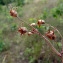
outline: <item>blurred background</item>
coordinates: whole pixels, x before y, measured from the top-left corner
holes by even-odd
[[[61,33],[63,36],[63,0],[0,0],[0,63],[61,63],[61,59],[54,53],[46,43],[44,39],[43,39],[37,35],[34,35],[36,34],[30,36],[26,35],[25,36],[23,35],[21,36],[18,32],[18,28],[21,27],[21,21],[18,20],[18,19],[11,16],[10,17],[9,10],[10,12],[11,7],[16,7],[16,11],[17,11],[19,16],[22,20],[26,22],[24,25],[25,26],[29,28],[26,24],[27,23],[37,22],[38,19],[42,19],[46,21],[45,22],[50,24],[56,27]],[[58,51],[61,52],[61,46],[62,46],[61,42],[61,38],[57,32],[56,33],[57,36],[55,41],[51,41],[50,39],[51,42]],[[45,26],[43,26],[38,30],[42,33],[44,33],[45,30]],[[47,26],[46,29],[49,29],[49,26]]]

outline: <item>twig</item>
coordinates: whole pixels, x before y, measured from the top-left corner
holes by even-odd
[[[7,55],[5,55],[3,59],[2,63],[6,63],[5,62]]]

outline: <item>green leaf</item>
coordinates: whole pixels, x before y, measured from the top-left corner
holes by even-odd
[[[57,43],[60,48],[61,46],[63,45],[59,42]]]

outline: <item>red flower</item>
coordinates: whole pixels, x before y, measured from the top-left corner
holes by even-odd
[[[37,23],[39,27],[43,24],[45,24],[45,21],[43,20],[38,20],[38,22]]]
[[[17,17],[17,12],[15,10],[11,9],[10,11],[10,15],[13,17]]]
[[[49,30],[46,34],[47,37],[52,40],[55,40],[56,36],[55,37],[54,31]]]
[[[26,27],[22,27],[17,30],[22,34],[20,35],[22,35],[26,33],[27,32],[27,28]]]

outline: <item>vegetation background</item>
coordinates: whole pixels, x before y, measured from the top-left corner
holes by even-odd
[[[18,32],[18,28],[21,27],[21,21],[20,21],[16,18],[11,17],[9,13],[10,9],[11,9],[10,4],[13,7],[17,7],[16,11],[18,12],[19,17],[27,23],[37,22],[38,19],[43,19],[48,23],[58,28],[58,29],[61,33],[63,36],[63,0],[0,0],[0,63],[61,63],[61,59],[56,55],[55,54],[55,53],[51,51],[50,47],[48,46],[47,45],[44,40],[45,39],[43,39],[37,35],[27,36],[29,35],[21,36]],[[56,47],[59,52],[61,52],[61,46],[62,46],[61,42],[61,38],[56,32],[57,37],[55,41],[51,41],[54,46]],[[38,30],[42,33],[44,32],[45,27],[43,26]],[[25,23],[24,26],[27,26],[29,28]],[[49,29],[49,27],[46,28]]]

